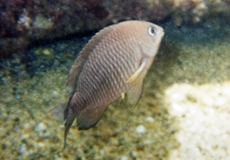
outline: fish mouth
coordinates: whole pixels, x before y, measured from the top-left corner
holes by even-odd
[[[161,37],[161,39],[164,35],[164,29],[162,27],[158,26],[157,25],[157,29],[156,27],[159,37]]]
[[[164,35],[164,30],[165,29],[161,28],[161,37],[165,36]]]

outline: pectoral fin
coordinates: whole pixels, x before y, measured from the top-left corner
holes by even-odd
[[[144,69],[144,68],[146,64],[146,62],[144,58],[142,62],[142,63],[138,69],[136,71],[126,82],[127,83],[133,83],[139,76]]]
[[[137,83],[133,86],[134,87],[130,89],[127,94],[127,99],[130,104],[135,106],[139,100],[141,96],[142,92],[142,85],[143,87],[142,80],[141,82]]]

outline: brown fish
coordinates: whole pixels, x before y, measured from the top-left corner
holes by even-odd
[[[65,121],[65,141],[69,130],[75,118],[77,118],[78,129],[88,129],[95,125],[101,118],[108,105],[116,100],[120,97],[124,98],[124,97],[127,92],[127,99],[133,106],[137,103],[142,93],[142,86],[143,80],[155,57],[158,51],[159,46],[164,33],[162,28],[150,22],[138,21],[125,21],[105,28],[96,34],[88,43],[82,51],[70,70],[68,78],[68,85],[71,95],[67,104],[56,108],[53,111],[59,118]]]

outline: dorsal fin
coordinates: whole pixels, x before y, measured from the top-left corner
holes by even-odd
[[[70,94],[74,94],[73,93],[76,87],[78,79],[83,68],[85,62],[87,61],[88,57],[92,52],[95,47],[96,46],[101,42],[103,38],[107,36],[111,31],[111,26],[110,26],[103,29],[97,33],[91,38],[87,44],[80,53],[78,57],[75,61],[70,70],[67,81],[68,91],[69,89]]]

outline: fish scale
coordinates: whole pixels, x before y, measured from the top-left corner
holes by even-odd
[[[88,43],[84,48],[70,70],[68,78],[68,86],[70,93],[69,101],[64,105],[58,106],[53,109],[54,113],[63,120],[65,121],[65,132],[64,136],[65,140],[72,124],[75,118],[77,118],[78,129],[88,129],[94,126],[101,118],[108,105],[120,97],[124,98],[124,95],[127,94],[127,99],[133,106],[137,103],[141,95],[142,91],[143,80],[157,53],[162,38],[164,33],[162,28],[150,22],[138,21],[125,21],[105,28],[96,34]]]
[[[107,85],[106,87],[107,89],[112,88],[113,88],[114,93],[116,94],[115,98],[121,94],[117,93],[119,92],[118,89],[122,87],[122,83],[121,82],[123,82],[125,81],[123,80],[122,79],[121,75],[124,75],[129,73],[125,73],[119,72],[121,73],[117,74],[117,69],[115,68],[120,68],[119,64],[121,63],[117,63],[118,66],[116,67],[115,65],[116,63],[112,61],[111,62],[111,57],[106,57],[105,68],[109,69],[108,70],[108,73],[105,73],[110,76],[103,78],[108,79],[108,83],[105,85]],[[115,86],[114,81],[120,82],[118,85],[116,85]],[[122,66],[124,66],[123,64]],[[124,68],[126,68],[125,66]],[[123,71],[125,71],[124,69]],[[127,75],[126,77],[128,77]]]

